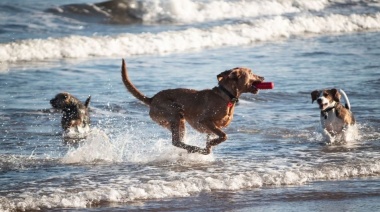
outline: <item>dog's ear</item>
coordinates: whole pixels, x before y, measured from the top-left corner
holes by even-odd
[[[86,100],[84,105],[85,105],[86,108],[88,108],[91,98],[91,96],[89,96]]]
[[[225,71],[217,75],[217,78],[218,82],[219,82],[224,79],[227,78],[232,71],[230,70],[226,70],[228,71]]]
[[[238,68],[234,68],[234,70],[233,68],[228,76],[230,79],[238,79],[240,77],[241,73],[239,70],[241,69]]]
[[[316,90],[315,89],[312,93],[311,91],[311,95],[312,103],[320,96],[320,91]]]
[[[241,73],[239,70],[241,69],[237,67],[238,68],[236,68],[229,70],[223,72],[218,75],[217,76],[219,82],[224,79],[238,79],[240,77]]]
[[[332,95],[334,101],[339,102],[340,102],[341,95],[339,91],[338,90],[334,88],[334,89],[329,90],[331,91],[331,95]]]
[[[68,93],[65,92],[60,95],[62,95],[64,100],[67,100],[69,97]]]

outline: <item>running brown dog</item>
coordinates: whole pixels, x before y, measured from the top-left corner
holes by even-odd
[[[172,134],[172,144],[177,147],[185,149],[190,153],[210,154],[212,145],[213,147],[227,140],[227,134],[221,130],[230,124],[232,120],[236,102],[242,93],[250,93],[257,94],[258,90],[253,84],[263,82],[264,77],[254,75],[250,69],[246,68],[236,68],[222,72],[217,76],[218,82],[218,86],[212,89],[200,90],[201,91],[181,88],[164,90],[159,92],[150,98],[142,94],[129,80],[126,65],[124,60],[122,61],[121,73],[123,82],[129,92],[135,97],[150,107],[150,118],[160,125],[170,130]],[[199,147],[186,144],[183,142],[185,134],[185,120],[195,129],[200,132],[209,134],[205,149]],[[216,139],[210,139],[210,135],[217,135]]]
[[[85,104],[69,93],[65,92],[56,95],[54,98],[49,101],[53,108],[62,110],[63,116],[62,114],[61,124],[65,134],[71,133],[69,132],[80,134],[87,133],[89,130],[90,118],[88,108],[90,102],[91,96],[86,99]]]

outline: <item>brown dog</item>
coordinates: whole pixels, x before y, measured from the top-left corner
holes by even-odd
[[[257,94],[258,90],[253,84],[263,82],[263,77],[253,74],[249,68],[236,68],[222,72],[217,77],[219,86],[212,89],[208,89],[199,91],[190,89],[177,88],[160,91],[151,98],[144,95],[132,84],[128,77],[125,61],[123,59],[122,64],[122,80],[129,92],[135,97],[151,107],[149,114],[152,119],[160,125],[170,130],[172,134],[172,144],[177,147],[185,149],[190,153],[210,154],[212,145],[213,147],[227,140],[227,135],[221,129],[229,125],[232,120],[236,102],[242,93],[250,93]],[[183,141],[185,134],[185,120],[195,129],[200,132],[208,134],[208,139],[212,135],[217,135],[217,138],[213,139],[207,141],[205,149],[185,144]]]
[[[72,133],[80,134],[87,133],[89,130],[90,120],[88,108],[90,102],[91,96],[88,97],[84,104],[72,95],[66,92],[56,94],[55,98],[54,98],[49,101],[53,108],[62,110],[63,115],[61,120],[61,124],[65,134]]]

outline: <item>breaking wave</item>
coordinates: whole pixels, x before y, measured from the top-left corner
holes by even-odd
[[[151,23],[160,23],[164,22],[177,23],[189,23],[252,17],[274,15],[280,15],[290,13],[298,13],[304,11],[318,11],[323,9],[331,3],[326,0],[316,0],[302,1],[298,0],[272,1],[228,1],[212,0],[208,1],[190,0],[131,0],[113,0],[92,4],[69,4],[46,10],[55,14],[77,19],[81,21],[106,23],[117,24],[129,24],[138,22]]]
[[[324,17],[308,15],[289,18],[281,16],[277,16],[272,18],[265,18],[241,24],[228,24],[204,29],[202,28],[191,28],[183,30],[154,33],[145,33],[135,34],[127,33],[114,36],[71,36],[60,38],[36,39],[32,39],[2,44],[0,44],[0,62],[37,61],[49,59],[75,58],[102,57],[122,57],[135,55],[156,54],[162,54],[206,49],[227,46],[254,45],[255,43],[276,41],[282,39],[286,39],[296,36],[324,35],[335,33],[349,33],[365,31],[378,31],[380,28],[380,12],[373,15],[363,15],[353,14],[348,16],[335,14]]]

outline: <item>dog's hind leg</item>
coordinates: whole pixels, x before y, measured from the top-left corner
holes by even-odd
[[[201,152],[202,149],[198,147],[186,144],[183,142],[185,134],[185,119],[183,118],[181,118],[176,121],[171,123],[171,129],[170,129],[172,133],[172,144],[177,147],[182,148],[188,151],[188,153],[192,153]]]
[[[196,146],[188,145],[183,142],[185,135],[186,130],[185,127],[185,121],[183,107],[179,106],[181,105],[174,104],[173,105],[174,108],[178,109],[177,114],[175,114],[174,121],[172,121],[170,125],[170,129],[172,133],[172,144],[177,147],[185,149],[189,152],[187,153],[193,153],[200,152],[203,150],[202,149]]]

